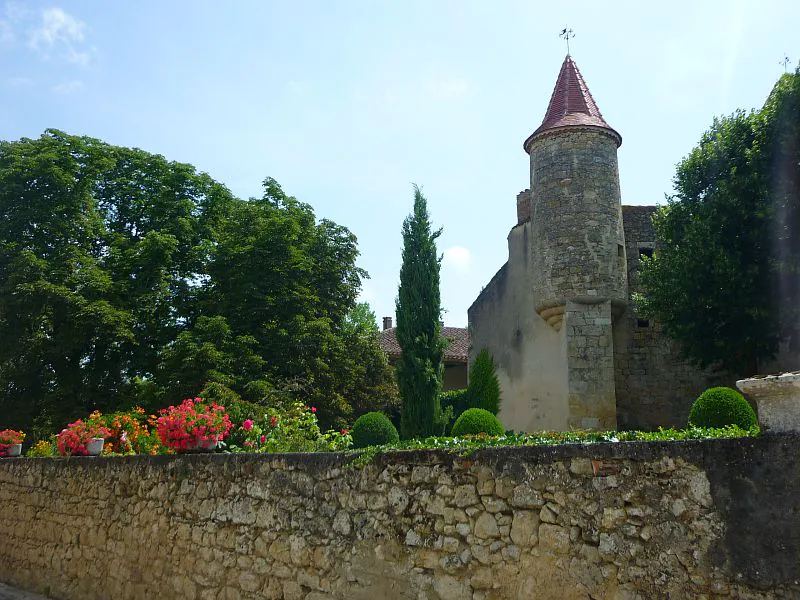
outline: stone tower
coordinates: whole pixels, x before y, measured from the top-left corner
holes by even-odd
[[[535,312],[557,330],[566,326],[570,427],[580,427],[616,428],[616,414],[612,322],[624,310],[628,296],[625,250],[617,156],[622,137],[605,122],[573,59],[568,54],[563,63],[543,122],[524,143],[524,149],[530,155],[532,295]]]
[[[616,411],[613,334],[614,321],[624,310],[629,296],[617,156],[622,137],[605,122],[574,60],[568,54],[562,65],[543,122],[526,140],[523,147],[530,156],[530,188],[517,197],[517,224],[509,234],[509,260],[469,309],[470,334],[474,353],[485,347],[495,356],[504,396],[501,419],[513,429],[615,429]]]
[[[573,59],[568,54],[563,63],[543,122],[524,143],[524,149],[530,156],[530,168],[533,299],[536,312],[556,329],[560,329],[567,299],[590,304],[610,301],[617,314],[625,305],[628,297],[617,154],[622,137],[606,123],[596,105]]]

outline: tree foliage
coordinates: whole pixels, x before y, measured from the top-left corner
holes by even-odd
[[[469,382],[467,390],[467,396],[470,407],[483,409],[495,415],[499,412],[501,397],[500,387],[493,358],[488,350],[484,348],[478,354],[469,372]]]
[[[45,432],[97,408],[106,413],[140,403],[153,409],[212,388],[216,392],[268,404],[275,390],[291,389],[305,402],[315,405],[325,426],[347,418],[355,404],[361,413],[371,409],[370,397],[392,399],[392,374],[378,343],[377,327],[366,330],[364,310],[354,302],[366,273],[355,265],[358,254],[355,236],[345,228],[327,220],[318,221],[311,207],[285,194],[275,180],[266,179],[261,199],[236,199],[222,184],[188,166],[136,149],[118,147],[49,129],[39,138],[0,143],[0,414],[11,424]]]
[[[440,291],[440,258],[437,254],[436,241],[442,230],[433,231],[427,209],[427,201],[415,185],[413,212],[404,221],[402,230],[403,240],[402,262],[396,309],[397,322],[396,336],[401,349],[401,356],[397,364],[397,381],[402,401],[401,434],[404,438],[425,437],[435,433],[440,411],[438,399],[442,380],[444,343],[441,338],[440,318],[441,314]]]
[[[667,334],[679,342],[686,356],[702,366],[715,365],[738,376],[755,374],[759,360],[773,357],[781,340],[789,339],[795,350],[800,350],[798,310],[800,296],[800,72],[782,76],[761,110],[748,113],[740,111],[728,117],[716,119],[697,147],[679,164],[674,181],[675,193],[653,219],[658,249],[651,259],[643,258],[639,275],[644,294],[636,298],[644,312],[661,322]]]

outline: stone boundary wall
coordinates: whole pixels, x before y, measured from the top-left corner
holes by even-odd
[[[465,458],[436,451],[398,452],[381,456],[365,468],[350,467],[346,455],[226,455],[0,460],[0,581],[65,600],[181,598],[206,600],[271,599],[513,599],[800,598],[800,437],[788,433],[752,439],[487,449]]]

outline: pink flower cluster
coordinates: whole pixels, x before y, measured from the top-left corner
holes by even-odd
[[[164,445],[179,452],[199,448],[207,448],[224,439],[229,433],[233,426],[226,412],[224,407],[215,403],[207,404],[201,398],[185,399],[179,406],[171,406],[159,411],[160,415],[157,421],[157,434]]]
[[[94,422],[95,413],[94,412],[86,422],[80,419],[68,425],[61,433],[57,435],[57,446],[59,453],[63,456],[84,456],[88,455],[87,444],[94,438],[105,438],[111,434],[109,429]]]
[[[8,450],[12,445],[21,444],[26,436],[22,431],[17,431],[9,429],[6,429],[0,432],[0,456],[4,456]]]

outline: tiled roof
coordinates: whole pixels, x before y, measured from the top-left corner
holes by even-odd
[[[621,136],[605,122],[576,64],[570,55],[567,55],[559,73],[544,120],[540,126],[527,139],[524,144],[525,151],[529,152],[530,144],[536,136],[544,132],[564,127],[575,126],[590,126],[601,127],[610,131],[617,139],[617,145],[621,145]]]
[[[468,361],[469,345],[469,338],[467,328],[449,327],[443,327],[441,336],[449,341],[444,352],[444,360],[450,362],[461,362],[465,363]],[[380,344],[383,349],[391,359],[396,359],[400,357],[401,353],[401,349],[395,335],[396,327],[382,330]]]

